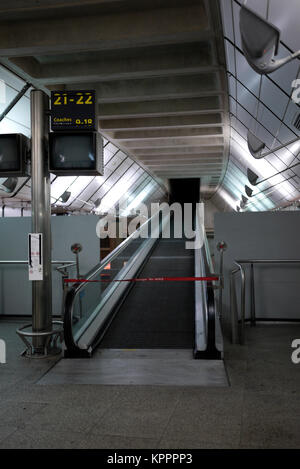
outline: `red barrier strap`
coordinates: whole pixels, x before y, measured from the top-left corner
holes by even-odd
[[[152,281],[159,282],[172,282],[181,281],[185,282],[204,281],[216,281],[220,279],[217,275],[213,277],[153,277],[141,278],[119,279],[104,279],[98,280],[76,279],[64,279],[65,283],[101,283],[122,282],[154,282]]]

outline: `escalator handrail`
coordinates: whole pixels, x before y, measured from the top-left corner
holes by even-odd
[[[88,285],[88,281],[92,279],[96,275],[102,272],[109,263],[119,256],[137,236],[155,217],[159,216],[159,211],[143,223],[139,228],[128,237],[91,270],[87,273],[84,277],[87,282],[76,283],[70,287],[66,294],[64,309],[64,336],[66,349],[76,354],[80,350],[75,342],[73,334],[73,313],[75,301],[77,296],[82,289]]]
[[[207,304],[207,352],[209,356],[213,357],[219,355],[216,346],[216,315],[217,313],[215,299],[215,295],[212,281],[208,281],[206,284],[206,297],[205,297]],[[210,254],[208,246],[207,237],[206,239],[206,232],[204,235],[205,242],[203,248],[203,254],[205,266],[206,275],[211,275],[211,263],[209,258]]]
[[[120,244],[98,264],[84,276],[85,280],[89,281],[96,275],[102,272],[108,264],[114,260],[132,241],[134,239],[136,239],[137,233],[146,227],[150,222],[152,220],[158,215],[156,213],[144,223],[134,232],[129,236]],[[85,282],[81,282],[74,285],[73,288],[76,292],[76,294],[86,285]]]
[[[202,293],[203,303],[205,314],[206,343],[206,349],[205,354],[209,358],[219,358],[219,353],[216,347],[216,308],[214,290],[213,283],[211,280],[206,282],[202,282]],[[211,265],[210,254],[207,240],[205,230],[203,227],[203,235],[204,241],[203,245],[200,249],[200,254],[202,269],[201,276],[208,276],[212,274],[211,269]],[[197,219],[196,224],[197,230],[201,230],[201,225],[198,218]]]

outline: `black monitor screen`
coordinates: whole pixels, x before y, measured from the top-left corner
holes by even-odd
[[[0,173],[6,171],[10,172],[11,171],[20,171],[20,162],[21,160],[19,152],[20,152],[20,148],[19,148],[17,135],[13,134],[11,135],[0,135]]]
[[[68,135],[60,133],[52,133],[50,136],[50,170],[91,170],[95,168],[96,163],[95,161],[96,157],[95,152],[96,152],[95,141],[93,133],[85,134],[70,134]]]

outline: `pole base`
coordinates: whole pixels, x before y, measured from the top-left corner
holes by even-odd
[[[28,324],[23,326],[19,329],[16,332],[25,344],[27,348],[20,355],[29,358],[47,358],[58,355],[63,351],[57,344],[58,340],[63,341],[63,325],[62,321],[53,321],[52,324],[55,328],[53,330],[46,332],[33,332],[32,329],[32,324]],[[42,347],[36,348],[33,344],[33,338],[39,338],[43,339],[44,343]],[[31,329],[30,331],[24,331],[27,329]]]
[[[41,359],[55,357],[61,354],[63,350],[59,347],[49,347],[43,352],[41,352],[32,348],[26,348],[20,355],[26,358]]]

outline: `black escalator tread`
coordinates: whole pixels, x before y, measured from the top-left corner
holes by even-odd
[[[194,258],[194,254],[193,250],[189,250],[185,248],[185,241],[178,239],[180,240],[174,239],[170,239],[172,240],[162,240],[159,242],[154,250],[152,255],[153,257],[158,256],[170,256],[168,257],[176,256],[180,256],[185,257]]]
[[[100,345],[103,348],[192,348],[194,341],[194,284],[190,282],[145,282],[135,284],[120,308],[114,320]],[[172,276],[192,276],[194,272],[194,262],[193,251],[184,250],[184,240],[160,240],[139,277]],[[172,259],[172,255],[181,257]]]

